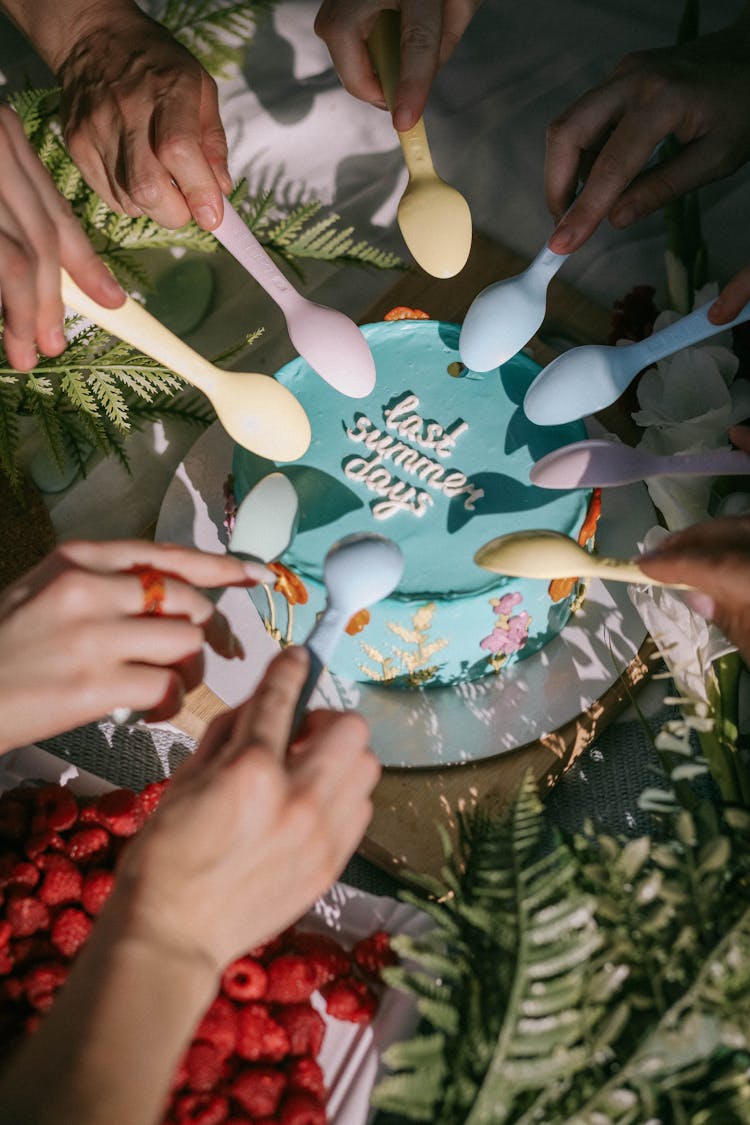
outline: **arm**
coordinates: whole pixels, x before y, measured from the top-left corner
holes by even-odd
[[[381,11],[398,7],[401,17],[400,77],[393,109],[393,127],[402,132],[411,128],[423,113],[431,84],[438,69],[447,61],[482,0],[403,0],[392,5],[381,0],[324,0],[315,19],[315,33],[325,41],[343,85],[353,96],[385,109],[386,105],[380,84],[374,73],[367,49],[367,40]]]
[[[177,228],[193,218],[207,230],[219,225],[223,211],[223,193],[231,190],[226,140],[220,118],[216,85],[196,59],[159,24],[148,17],[130,0],[99,0],[93,4],[78,0],[5,0],[1,5],[56,75],[62,87],[62,109],[66,144],[89,185],[114,209],[135,217],[144,212],[166,227]]]
[[[195,586],[251,585],[273,576],[255,564],[246,564],[228,555],[212,555],[185,548],[125,540],[108,543],[68,542],[5,590],[0,598],[0,752],[95,721],[120,706],[144,714],[153,721],[165,719],[178,712],[184,693],[202,681],[204,641],[225,658],[243,654],[225,618]],[[144,617],[146,591],[137,567],[151,567],[164,574],[163,605]]]
[[[230,961],[278,933],[298,918],[339,873],[359,841],[371,816],[370,794],[379,776],[379,765],[367,746],[367,726],[357,714],[314,713],[301,741],[286,752],[295,704],[307,673],[307,653],[290,648],[273,661],[252,699],[214,721],[197,752],[178,769],[159,807],[123,853],[115,887],[54,1007],[0,1080],[0,1102],[15,1125],[107,1125],[114,1120],[134,1125],[156,1125],[176,1062],[219,985],[221,973]]]
[[[545,166],[545,183],[548,206],[559,225],[549,244],[558,253],[575,251],[606,217],[616,229],[627,227],[690,190],[732,173],[750,158],[750,4],[736,22],[728,28],[677,47],[643,51],[626,57],[607,80],[581,97],[549,126]],[[644,171],[655,148],[670,134],[681,144],[679,152]],[[581,176],[586,178],[581,193],[561,222]]]

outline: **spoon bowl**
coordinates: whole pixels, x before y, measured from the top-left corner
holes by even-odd
[[[539,425],[556,425],[579,419],[607,407],[621,395],[639,372],[663,358],[750,319],[750,301],[735,319],[722,325],[715,325],[708,320],[708,304],[641,341],[622,346],[586,345],[574,348],[560,355],[542,370],[528,389],[524,402],[524,410],[530,420]]]
[[[343,313],[304,298],[277,267],[267,252],[248,228],[229,200],[225,198],[223,219],[213,233],[216,238],[254,278],[278,305],[284,315],[290,339],[298,352],[319,375],[339,392],[353,398],[365,397],[374,390],[376,376],[374,360],[362,332],[352,320]]]
[[[310,663],[307,677],[296,706],[291,738],[298,732],[309,700],[324,666],[328,664],[342,633],[351,617],[360,610],[388,596],[397,586],[403,573],[404,561],[400,548],[392,541],[376,534],[364,533],[347,536],[331,546],[324,560],[323,575],[327,598],[326,605],[304,643],[308,650]]]
[[[311,441],[311,427],[305,411],[290,391],[270,377],[259,373],[225,371],[203,358],[129,297],[121,307],[114,309],[102,307],[85,294],[63,269],[61,273],[63,302],[70,308],[112,334],[174,371],[205,394],[230,437],[240,445],[266,458],[283,461],[295,460],[305,453]]]
[[[546,295],[549,282],[569,256],[554,253],[546,245],[527,268],[519,274],[493,283],[478,294],[467,311],[460,333],[459,348],[462,361],[470,370],[482,372],[491,370],[504,364],[528,343],[542,324],[546,310]]]
[[[681,584],[660,582],[645,575],[637,563],[593,555],[565,535],[549,530],[541,529],[512,533],[498,537],[484,545],[475,553],[474,560],[476,564],[495,573],[509,576],[548,580],[569,577],[590,577],[642,585],[646,584],[684,589],[692,588]]]
[[[601,439],[591,439],[570,444],[553,451],[541,458],[530,470],[530,481],[541,488],[564,489],[583,487],[615,487],[658,476],[693,475],[697,476],[750,475],[750,454],[739,450],[718,450],[670,455],[658,455],[617,442]]]
[[[268,563],[280,557],[289,546],[295,534],[299,512],[298,497],[293,485],[284,474],[276,472],[263,477],[244,498],[236,513],[234,526],[228,547],[230,552],[243,558]]]
[[[460,272],[468,259],[472,240],[472,223],[470,209],[464,197],[437,174],[433,165],[423,117],[412,128],[398,135],[410,179],[398,207],[397,217],[402,236],[415,261],[428,273],[438,278],[450,278]],[[385,11],[380,13],[368,40],[368,47],[374,68],[379,76],[388,108],[393,111],[399,75],[400,17],[398,11]]]

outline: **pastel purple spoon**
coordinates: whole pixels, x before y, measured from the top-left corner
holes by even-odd
[[[737,450],[719,450],[669,455],[659,455],[604,439],[592,439],[574,443],[553,451],[542,458],[531,468],[530,477],[533,484],[547,489],[564,489],[580,487],[618,486],[658,476],[694,475],[699,476],[750,475],[750,454]]]
[[[225,197],[223,219],[213,233],[217,239],[253,277],[278,305],[283,312],[291,341],[298,352],[319,375],[339,392],[353,398],[367,397],[374,389],[376,373],[374,360],[363,334],[354,322],[343,313],[304,298],[277,267],[267,252],[251,232],[230,202]]]

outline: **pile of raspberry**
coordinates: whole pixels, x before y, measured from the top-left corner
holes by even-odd
[[[311,999],[317,992],[331,1018],[365,1024],[375,1015],[381,968],[396,961],[386,932],[376,931],[347,950],[331,937],[294,928],[233,962],[224,972],[219,992],[201,1021],[173,1079],[164,1125],[318,1125],[326,1123],[324,1075],[318,1061],[326,1025]],[[157,806],[167,782],[157,782],[138,793],[121,788],[87,800],[55,784],[25,786],[0,794],[0,1051],[3,1055],[21,1036],[35,1030],[67,976],[71,962],[88,937],[95,917],[112,891],[116,861],[123,848]]]

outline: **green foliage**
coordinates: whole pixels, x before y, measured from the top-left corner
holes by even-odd
[[[383,1057],[391,1072],[376,1086],[373,1101],[390,1119],[423,1121],[446,1125],[655,1125],[748,1122],[750,1107],[750,812],[736,807],[710,817],[675,804],[657,836],[621,841],[591,831],[566,841],[552,833],[531,780],[527,779],[509,811],[497,817],[478,812],[461,819],[455,850],[444,837],[445,863],[440,881],[413,876],[416,892],[402,896],[428,911],[435,925],[420,939],[396,939],[403,965],[388,972],[388,982],[415,995],[422,1021],[414,1038],[389,1048]]]
[[[20,417],[33,418],[40,436],[59,465],[67,454],[83,473],[91,445],[127,463],[126,434],[148,419],[171,416],[206,426],[215,416],[199,394],[184,391],[182,380],[165,368],[94,327],[78,333],[61,358],[43,358],[28,376],[11,370],[0,347],[0,469],[14,484],[19,480],[18,451],[21,438]],[[147,295],[154,287],[147,250],[173,249],[214,254],[218,245],[215,238],[192,222],[178,230],[167,230],[146,216],[134,218],[114,213],[86,184],[63,144],[59,115],[59,90],[31,88],[11,98],[29,138],[62,194],[68,199],[91,243],[125,289]],[[249,199],[247,185],[242,181],[231,195],[248,224],[267,249],[301,276],[300,259],[314,259],[394,269],[402,264],[395,255],[384,253],[354,235],[352,227],[341,227],[336,214],[324,214],[317,200],[285,207],[270,191]],[[272,0],[218,0],[165,0],[155,15],[216,75],[237,62],[258,20],[273,8]],[[251,336],[226,348],[223,359],[245,346],[263,330],[259,327]]]

